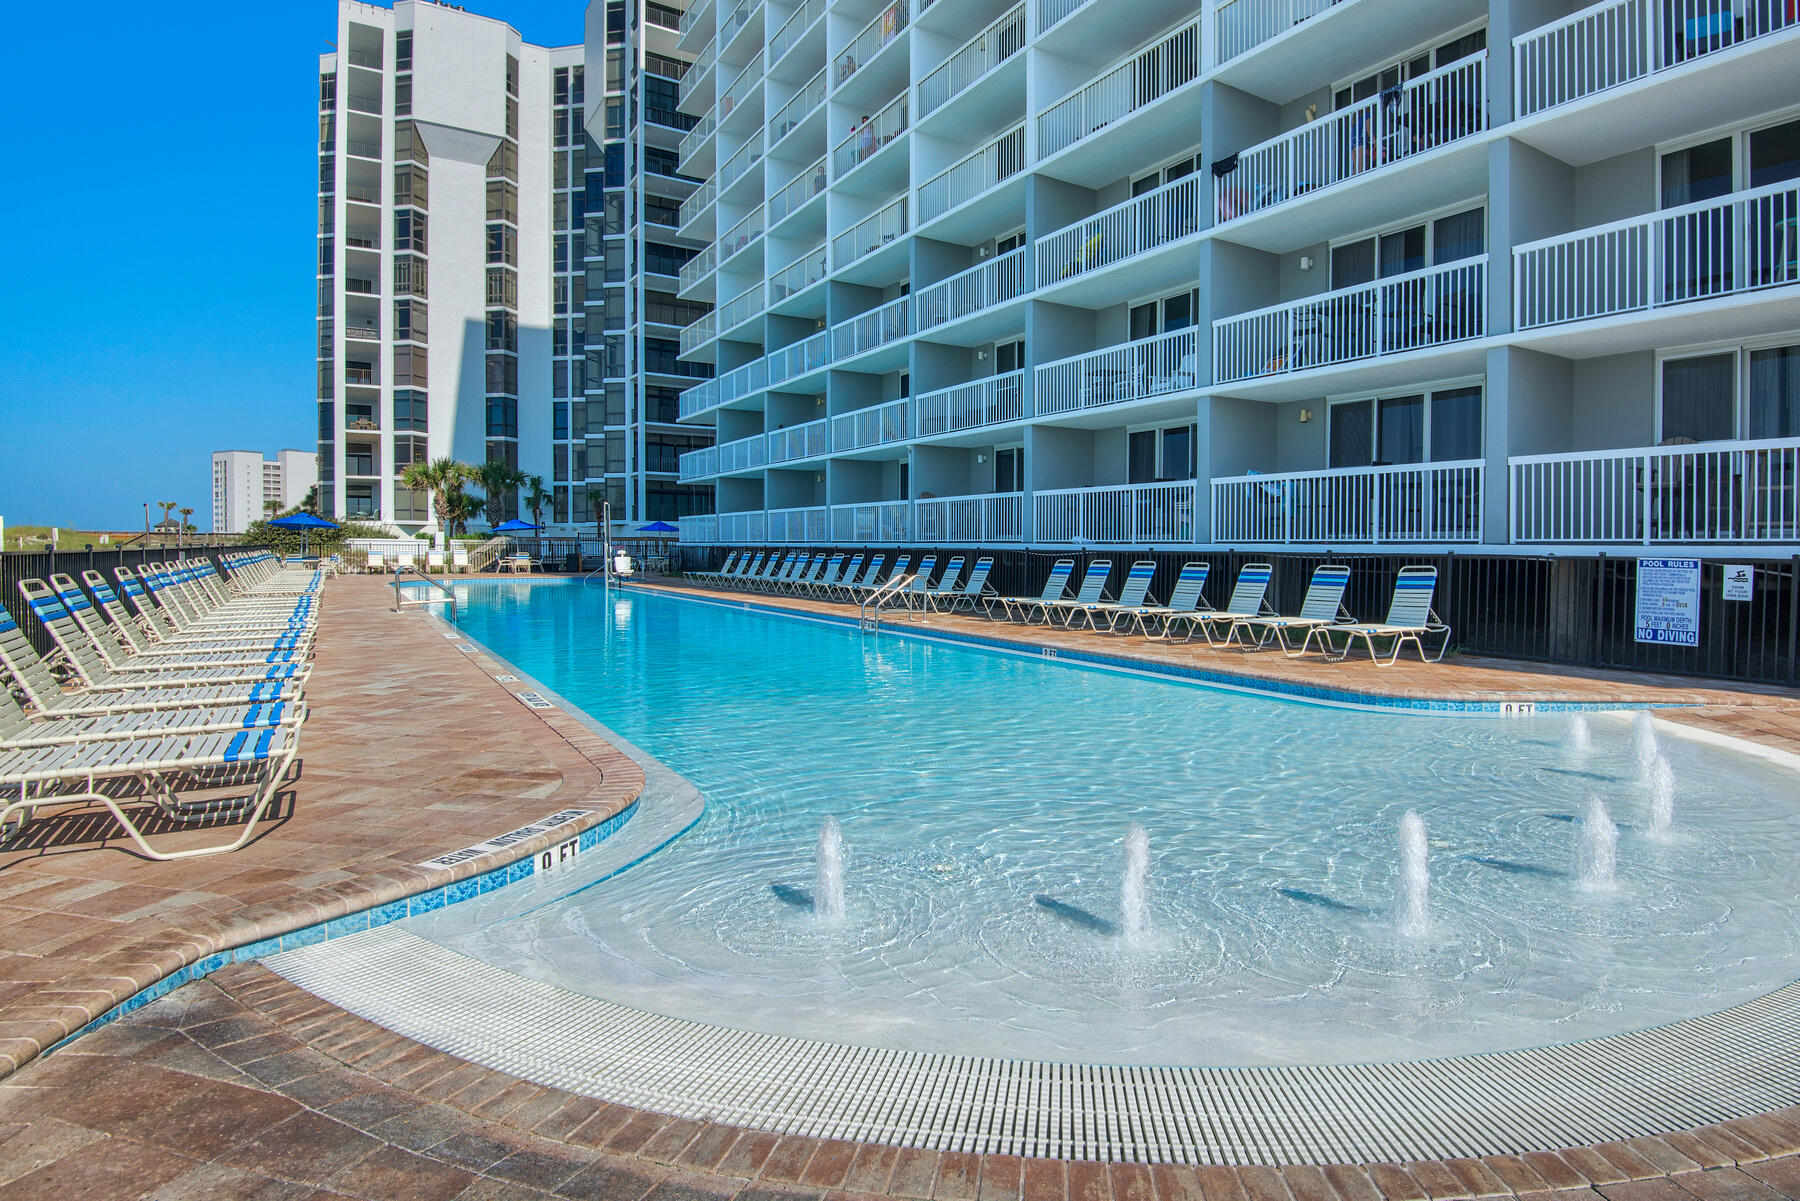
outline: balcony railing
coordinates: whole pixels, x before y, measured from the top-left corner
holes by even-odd
[[[837,145],[834,151],[833,160],[835,172],[840,177],[872,157],[892,142],[908,128],[908,99],[904,92]]]
[[[911,435],[911,401],[903,398],[831,418],[833,451],[839,453],[907,440]]]
[[[1334,5],[1341,0],[1222,0],[1215,12],[1214,36],[1216,41],[1218,62],[1223,65]]]
[[[1131,342],[1040,366],[1036,369],[1035,392],[1037,415],[1045,416],[1120,403],[1193,389],[1199,385],[1196,353],[1197,330],[1189,328]]]
[[[759,0],[739,0],[738,4],[728,13],[720,27],[717,39],[718,46],[722,48],[728,46],[735,36],[749,21]]]
[[[683,137],[678,148],[679,157],[685,163],[705,140],[717,129],[718,115],[716,108],[707,112]]]
[[[929,114],[969,87],[1024,47],[1026,28],[1025,5],[1020,3],[961,47],[942,65],[926,76],[919,84],[921,116]]]
[[[715,407],[720,403],[718,381],[713,379],[704,381],[683,391],[679,398],[679,417],[685,418],[699,414]]]
[[[1785,181],[1721,198],[1669,209],[1514,248],[1515,327],[1522,330],[1711,299],[1800,282],[1800,182]]]
[[[723,374],[719,379],[719,403],[727,403],[763,390],[767,387],[767,359],[759,358]]]
[[[763,285],[753,284],[716,310],[719,333],[725,334],[758,314],[763,308]]]
[[[1041,238],[1035,245],[1038,278],[1046,285],[1123,261],[1196,233],[1200,224],[1200,178],[1191,174],[1119,204],[1081,222]]]
[[[352,367],[346,366],[344,377],[347,384],[360,385],[375,385],[379,383],[379,373],[372,367]]]
[[[748,437],[718,444],[715,448],[718,452],[718,471],[724,473],[751,470],[764,466],[766,460],[766,443],[764,434],[757,434]]]
[[[745,103],[762,81],[762,63],[759,57],[753,59],[742,69],[719,99],[716,106],[717,118],[722,125],[738,107]]]
[[[833,506],[831,510],[831,540],[841,543],[897,543],[909,540],[910,508],[908,501],[895,501]]]
[[[824,506],[765,510],[765,540],[771,543],[788,544],[818,544],[826,541],[829,524],[829,510]]]
[[[830,330],[822,330],[803,340],[770,353],[767,357],[769,386],[777,386],[789,380],[826,366],[832,362]]]
[[[714,12],[711,0],[702,0],[682,13],[679,21],[679,36],[684,48],[689,38],[710,29]]]
[[[900,297],[879,307],[839,323],[831,328],[833,362],[843,362],[856,355],[905,338],[912,333],[910,297]]]
[[[903,196],[833,239],[832,252],[836,268],[841,269],[905,235],[908,229],[906,200]]]
[[[915,399],[917,436],[922,437],[1020,420],[1025,416],[1024,391],[1024,370],[1019,370],[923,394]]]
[[[824,13],[826,0],[805,0],[789,17],[769,41],[767,56],[768,62],[772,68],[800,39]]]
[[[1189,480],[1164,483],[1043,491],[1034,494],[1035,541],[1057,543],[1082,541],[1105,544],[1144,544],[1194,541],[1195,481]]]
[[[768,144],[772,148],[824,102],[826,91],[826,71],[822,69],[793,96],[789,99],[770,121],[768,127]]]
[[[810,200],[823,192],[827,186],[826,160],[822,155],[817,161],[801,171],[778,193],[767,202],[768,224],[772,227],[797,210]]]
[[[827,273],[827,256],[825,247],[821,246],[803,255],[781,271],[772,276],[769,281],[769,304],[773,305],[823,280]]]
[[[1024,127],[1021,123],[920,186],[919,201],[921,220],[929,221],[976,198],[1020,171],[1024,165]]]
[[[379,328],[374,326],[345,326],[345,337],[350,340],[379,341],[381,336]]]
[[[691,324],[682,329],[679,340],[681,354],[687,354],[716,337],[718,332],[718,315],[716,310],[707,313]]]
[[[1514,39],[1515,115],[1523,118],[1781,30],[1800,26],[1800,8],[1773,0],[1755,0],[1742,4],[1724,4],[1717,0],[1604,0]]]
[[[1296,197],[1365,174],[1482,132],[1487,126],[1486,53],[1464,59],[1414,79],[1396,91],[1373,96],[1240,153],[1237,169],[1214,180],[1215,216],[1220,223],[1276,206]]]
[[[719,260],[719,247],[717,241],[710,241],[703,249],[681,266],[678,275],[678,292],[685,293],[716,268]]]
[[[840,86],[890,44],[897,39],[907,26],[909,18],[909,0],[897,0],[868,24],[833,63],[834,86]]]
[[[382,156],[381,143],[347,138],[345,144],[348,153],[353,156],[369,159],[379,160]]]
[[[1041,33],[1050,29],[1077,11],[1096,0],[1037,0],[1038,23],[1036,28]]]
[[[1215,382],[1223,383],[1282,374],[1477,338],[1485,336],[1487,260],[1485,256],[1424,269],[1215,321],[1213,335]]]
[[[1480,542],[1484,462],[1472,460],[1217,478],[1212,480],[1212,541],[1227,543],[1300,543],[1307,544]]]
[[[764,208],[759,205],[717,240],[721,262],[726,261],[748,247],[763,235],[764,229]]]
[[[1510,539],[1519,543],[1751,544],[1800,542],[1800,438],[1737,441],[1515,457],[1509,459]]]
[[[830,421],[827,417],[796,426],[768,432],[765,436],[766,444],[766,460],[769,465],[827,456],[831,451]]]
[[[1021,297],[1033,289],[1030,249],[1022,246],[920,290],[914,296],[915,325],[920,332]]]
[[[718,514],[717,527],[720,540],[727,543],[756,544],[764,541],[767,527],[766,514],[761,510]]]
[[[708,180],[690,194],[680,205],[678,215],[678,228],[684,228],[717,199],[718,185],[716,180]]]
[[[680,480],[689,481],[713,476],[719,473],[719,447],[713,446],[698,449],[683,453],[678,460],[678,472]]]
[[[727,189],[762,159],[762,140],[759,134],[732,155],[720,169],[716,177],[717,188],[721,191]]]
[[[678,534],[678,542],[685,545],[714,545],[718,543],[718,518],[713,515],[690,515],[677,518]]]
[[[919,499],[913,502],[913,536],[924,543],[961,543],[979,545],[1022,542],[1021,513],[1023,500],[1017,492],[942,498]]]
[[[1200,61],[1200,19],[1194,20],[1145,51],[1140,52],[1037,116],[1037,146],[1040,159],[1053,155],[1198,78]]]

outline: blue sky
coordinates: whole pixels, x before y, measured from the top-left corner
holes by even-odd
[[[316,440],[314,274],[316,226],[316,68],[335,33],[335,0],[193,8],[104,2],[75,11],[39,4],[10,6],[8,38],[17,50],[0,82],[8,122],[9,180],[0,204],[17,238],[0,350],[0,514],[9,523],[136,529],[146,501],[172,500],[194,508],[200,528],[210,525],[210,453],[216,449],[312,448]],[[479,0],[464,7],[508,21],[531,42],[565,45],[581,40],[584,0]]]

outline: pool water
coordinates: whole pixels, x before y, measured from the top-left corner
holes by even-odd
[[[1362,711],[1307,704],[813,623],[643,592],[609,593],[594,585],[462,584],[464,631],[693,782],[706,797],[706,814],[686,835],[624,874],[507,921],[467,906],[413,920],[414,930],[484,961],[591,995],[678,1017],[762,1031],[913,1050],[1103,1063],[1225,1066],[1389,1060],[1530,1047],[1646,1027],[1729,1007],[1794,980],[1800,963],[1800,778],[1783,766],[1663,732],[1658,743],[1676,779],[1674,827],[1655,835],[1629,715],[1592,714],[1590,746],[1573,746],[1571,717],[1477,718]],[[1426,821],[1431,878],[1427,929],[1411,936],[1398,929],[1399,826],[1409,808]],[[1584,813],[1597,797],[1619,827],[1615,883],[1587,889],[1576,876]],[[815,847],[827,816],[842,827],[844,918],[822,923],[812,911]],[[1141,934],[1129,938],[1120,898],[1127,834],[1135,821],[1147,832],[1150,856]]]

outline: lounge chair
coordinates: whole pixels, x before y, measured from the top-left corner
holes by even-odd
[[[276,634],[252,634],[236,631],[155,635],[147,631],[127,611],[119,596],[98,572],[90,569],[83,572],[83,585],[94,604],[110,622],[114,632],[132,654],[179,650],[197,653],[212,652],[234,652],[245,654],[288,646],[310,647],[314,633],[313,627],[305,627]],[[67,576],[52,577],[52,583],[62,592]]]
[[[1168,621],[1172,618],[1181,619],[1206,608],[1204,589],[1210,570],[1210,564],[1204,561],[1185,563],[1178,574],[1176,583],[1165,605],[1143,605],[1129,609],[1123,608],[1114,615],[1114,630],[1118,630],[1120,622],[1125,622],[1127,630],[1135,627],[1146,638],[1159,637],[1152,630],[1159,621],[1164,623],[1162,638],[1167,639],[1169,635]]]
[[[180,646],[160,647],[136,653],[100,617],[92,603],[68,575],[57,574],[48,587],[41,580],[20,581],[20,590],[36,612],[41,602],[53,595],[62,605],[66,633],[83,635],[106,668],[115,674],[209,667],[255,668],[269,664],[304,661],[311,648],[285,636],[279,643],[236,650],[218,650]]]
[[[1242,643],[1248,647],[1253,636],[1256,648],[1263,648],[1273,638],[1290,658],[1301,653],[1290,643],[1290,633],[1298,631],[1309,633],[1317,628],[1354,620],[1343,607],[1343,597],[1350,575],[1349,566],[1328,564],[1316,567],[1298,615],[1241,618],[1233,622],[1225,638],[1226,645],[1237,642],[1241,633],[1247,639]]]
[[[1066,624],[1072,625],[1078,619],[1085,619],[1091,629],[1099,630],[1099,619],[1104,615],[1109,631],[1122,616],[1143,607],[1156,570],[1156,562],[1142,559],[1131,566],[1117,599],[1111,602],[1101,601],[1083,605],[1077,602]]]
[[[1183,642],[1191,641],[1196,628],[1203,633],[1212,647],[1222,644],[1214,638],[1215,629],[1227,630],[1238,620],[1274,614],[1265,597],[1272,573],[1272,565],[1265,563],[1248,563],[1240,571],[1235,586],[1224,610],[1199,610],[1184,616],[1171,616],[1165,620],[1171,637],[1175,623],[1186,622],[1188,630]]]
[[[747,557],[747,552],[732,551],[725,561],[717,571],[698,571],[687,573],[689,579],[708,582],[731,577],[740,560]]]
[[[749,588],[756,591],[770,591],[795,567],[798,557],[798,552],[790,552],[784,557],[778,552],[773,552],[761,575],[747,581]]]
[[[935,586],[909,591],[909,600],[916,600],[921,611],[933,609],[936,601],[950,601],[956,596],[965,558],[961,555],[956,555],[947,564],[945,570]]]
[[[879,578],[883,560],[880,554],[868,557],[859,574],[847,571],[844,580],[832,592],[833,599],[852,601],[860,590],[874,586],[874,582]]]
[[[426,558],[427,570],[439,574],[444,573],[446,565],[446,558],[444,550],[434,548],[427,551]]]
[[[896,556],[887,575],[880,578],[867,578],[849,590],[849,599],[859,602],[883,590],[896,585],[910,574],[909,565],[911,561],[904,553]],[[874,572],[872,568],[868,576],[873,576]]]
[[[1348,655],[1356,640],[1361,639],[1369,651],[1372,661],[1379,665],[1392,667],[1404,645],[1410,642],[1418,652],[1422,661],[1440,662],[1448,646],[1451,629],[1438,618],[1431,606],[1438,572],[1433,565],[1401,568],[1397,578],[1387,618],[1382,623],[1326,625],[1310,630],[1300,650],[1304,653],[1315,635],[1319,638],[1322,652],[1331,658],[1342,659]],[[1375,647],[1375,639],[1393,639],[1393,652],[1384,664]],[[1428,656],[1421,642],[1424,636],[1440,635],[1441,640],[1436,654]],[[1333,640],[1341,636],[1345,640],[1341,651],[1333,646]]]
[[[1107,595],[1105,589],[1111,573],[1112,563],[1111,559],[1095,559],[1088,564],[1081,586],[1075,599],[1061,599],[1044,603],[1041,607],[1044,622],[1047,626],[1054,615],[1062,617],[1063,625],[1068,628],[1091,607],[1103,602]]]
[[[798,583],[812,569],[813,557],[809,552],[803,552],[790,561],[781,575],[771,584],[770,591],[780,594],[792,591]]]
[[[738,567],[731,575],[722,577],[715,582],[721,584],[729,584],[742,586],[758,578],[768,557],[766,552],[758,552],[752,556],[747,554],[739,563]]]
[[[365,566],[366,573],[375,574],[385,574],[386,568],[383,552],[372,550],[366,553]]]
[[[840,553],[832,556],[826,561],[822,556],[817,565],[817,570],[810,576],[799,583],[796,588],[796,595],[815,595],[841,578],[844,563],[846,556]]]
[[[1035,597],[1012,597],[998,596],[991,599],[987,607],[987,614],[991,617],[997,605],[1007,620],[1025,620],[1034,609],[1041,610],[1044,606],[1061,601],[1066,594],[1075,564],[1073,559],[1062,559],[1055,562],[1040,593]]]
[[[917,563],[910,582],[896,591],[893,595],[901,604],[910,609],[915,601],[922,597],[929,591],[937,562],[937,556],[933,554],[926,554]],[[957,561],[960,570],[960,557]]]
[[[992,594],[987,583],[994,564],[992,556],[983,556],[977,562],[964,584],[946,597],[933,593],[930,602],[933,608],[942,611],[955,612],[964,608],[972,610],[987,601]]]
[[[455,573],[466,574],[470,573],[470,562],[467,548],[463,543],[457,542],[452,545],[451,552],[451,568]]]
[[[405,569],[417,570],[417,557],[416,550],[409,546],[395,550],[393,569],[394,573],[398,574]]]
[[[822,583],[816,592],[821,598],[829,599],[835,596],[848,585],[852,584],[859,578],[864,562],[867,557],[865,553],[858,553],[851,557],[834,579],[830,579]]]

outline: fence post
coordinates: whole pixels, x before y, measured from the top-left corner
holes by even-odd
[[[1800,553],[1790,559],[1789,594],[1788,648],[1786,675],[1787,682],[1790,686],[1800,683]]]

